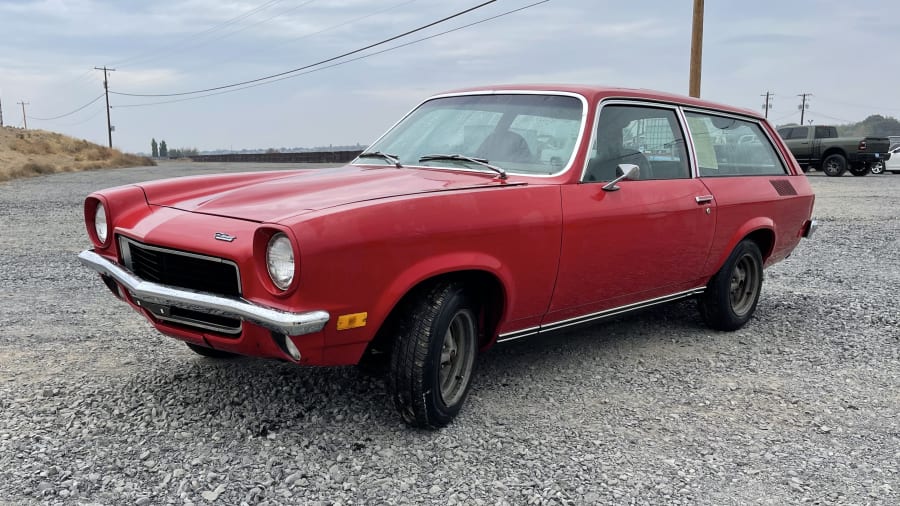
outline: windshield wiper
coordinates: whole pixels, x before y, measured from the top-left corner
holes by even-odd
[[[476,158],[458,154],[431,154],[419,157],[419,162],[438,160],[454,160],[467,161],[487,168],[499,174],[499,179],[507,179],[507,174],[505,170],[497,166],[490,164],[488,160],[480,158]]]
[[[388,154],[378,151],[373,151],[371,152],[364,152],[360,154],[357,158],[380,158],[385,160],[392,164],[399,169],[403,167],[398,159],[397,155]]]

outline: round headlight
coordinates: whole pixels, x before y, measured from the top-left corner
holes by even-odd
[[[266,254],[266,259],[267,267],[270,278],[275,286],[281,290],[287,290],[293,279],[295,271],[295,266],[293,248],[291,242],[285,234],[281,233],[277,233],[271,237],[268,243]]]
[[[106,243],[108,231],[106,212],[105,208],[102,203],[98,203],[96,207],[94,219],[94,227],[97,238],[101,243]]]

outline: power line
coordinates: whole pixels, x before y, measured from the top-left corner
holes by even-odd
[[[41,121],[51,121],[63,118],[74,114],[86,108],[105,96],[105,93],[102,93],[87,103],[67,113],[52,117],[46,118],[37,117],[29,116],[31,119]]]
[[[414,2],[417,0],[405,0],[401,2],[382,9],[335,24],[307,34],[280,41],[265,48],[267,51],[271,52],[273,48],[279,47],[299,41],[344,26],[360,21]],[[194,70],[205,68],[223,63],[230,62],[234,60],[236,56],[245,56],[249,54],[255,54],[260,52],[260,50],[247,51],[222,59],[207,62],[206,64],[192,67]]]
[[[143,62],[152,61],[168,55],[168,50],[176,48],[180,45],[195,38],[201,38],[225,27],[247,18],[265,9],[274,4],[281,2],[283,0],[268,0],[268,1],[250,10],[200,32],[186,36],[182,39],[171,44],[161,46],[154,50],[140,54],[135,56],[112,62],[110,64],[121,66],[130,66],[137,62]],[[165,50],[166,54],[160,54]]]
[[[117,92],[110,92],[117,95],[139,97],[168,97],[190,95],[226,89],[264,81],[294,73],[341,59],[387,43],[445,22],[484,7],[498,0],[489,0],[482,3],[438,20],[369,45],[318,62],[282,72],[242,82],[186,92],[157,94],[144,94]]]
[[[490,21],[546,3],[551,0],[539,0],[539,1],[514,9],[448,30],[371,53],[317,68],[267,81],[199,96],[154,102],[134,104],[127,104],[112,106],[114,108],[134,108],[183,102],[220,95],[271,84],[288,79],[294,78],[335,67],[367,58],[392,51],[418,43],[432,39]]]

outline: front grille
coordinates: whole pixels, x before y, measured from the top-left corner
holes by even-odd
[[[119,238],[124,265],[142,279],[166,285],[229,296],[241,296],[241,290],[237,265],[228,260],[147,245],[125,238]]]
[[[165,285],[226,296],[241,297],[241,290],[238,267],[234,262],[225,259],[148,245],[120,236],[118,240],[123,264],[141,279]],[[178,324],[195,329],[212,331],[232,336],[240,334],[242,325],[240,320],[174,306],[164,306],[135,299],[154,319]]]

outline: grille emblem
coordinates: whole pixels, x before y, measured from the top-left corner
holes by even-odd
[[[218,240],[228,242],[233,242],[236,238],[236,236],[233,236],[226,233],[220,232],[216,232],[214,236],[215,239]]]

